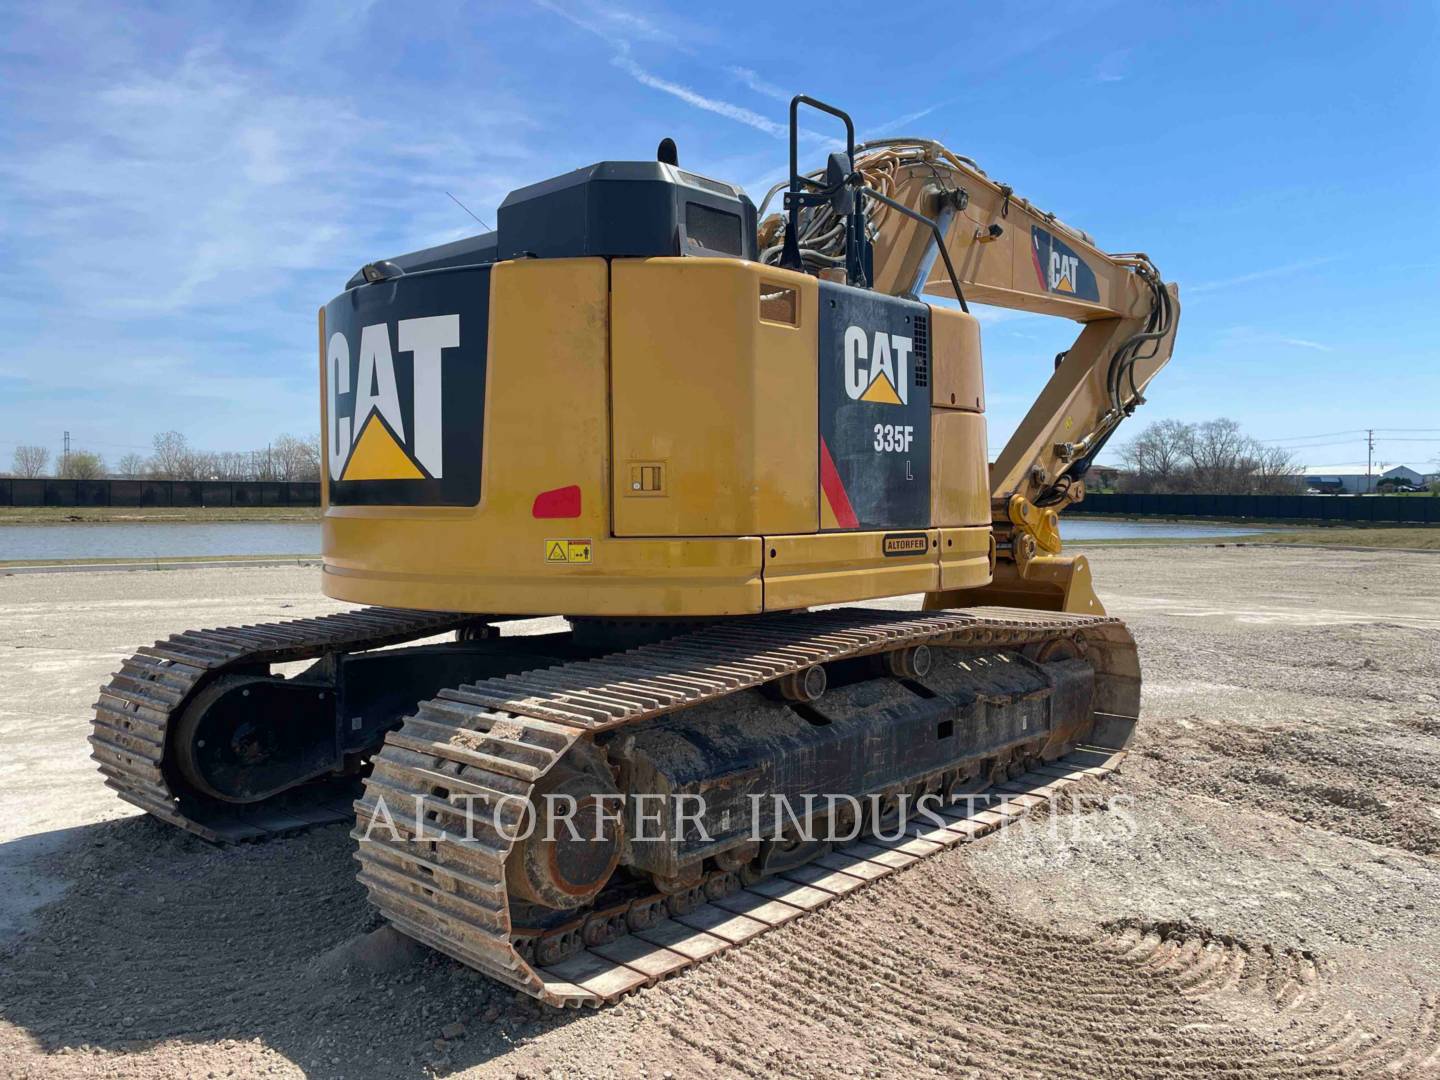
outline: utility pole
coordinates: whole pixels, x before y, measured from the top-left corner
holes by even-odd
[[[1366,494],[1373,492],[1372,482],[1374,439],[1374,433],[1373,429],[1367,429],[1367,443],[1368,447],[1367,460],[1367,476]]]

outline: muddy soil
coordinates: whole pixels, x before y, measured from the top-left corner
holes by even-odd
[[[1084,800],[921,864],[599,1013],[550,1012],[386,929],[368,908],[342,825],[281,841],[219,850],[131,812],[110,797],[86,757],[86,705],[122,653],[173,628],[324,613],[312,569],[249,569],[0,577],[0,1075],[17,1076],[603,1077],[607,1076],[1344,1077],[1440,1075],[1440,556],[1193,546],[1090,550],[1104,602],[1132,625],[1146,672],[1145,712],[1133,753],[1118,778],[1084,785]]]

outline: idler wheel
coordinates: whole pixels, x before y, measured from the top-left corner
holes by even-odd
[[[337,754],[332,690],[327,686],[258,675],[225,675],[204,686],[178,717],[169,737],[168,751],[175,770],[187,786],[207,798],[238,804],[257,802],[342,765]]]
[[[512,896],[553,910],[568,910],[584,905],[597,895],[613,874],[619,862],[624,835],[618,812],[618,794],[614,787],[591,773],[557,768],[532,795],[526,833],[514,844],[506,863],[507,883]]]

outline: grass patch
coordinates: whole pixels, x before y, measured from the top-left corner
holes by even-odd
[[[1359,547],[1382,549],[1404,548],[1430,550],[1440,550],[1440,527],[1410,526],[1375,526],[1371,527],[1334,527],[1309,529],[1291,532],[1265,533],[1239,538],[1242,543],[1320,546]]]
[[[319,522],[322,514],[318,507],[0,507],[0,524],[33,524],[40,525],[88,523],[229,523],[249,522],[296,523]]]
[[[1135,537],[1104,539],[1064,540],[1065,549],[1095,546],[1119,547],[1244,545],[1248,546],[1277,545],[1383,549],[1440,550],[1440,527],[1382,525],[1370,527],[1321,527],[1240,535],[1196,537]]]
[[[1080,539],[1068,538],[1064,536],[1064,525],[1062,520],[1061,532],[1064,549],[1095,546],[1114,547],[1191,546],[1214,546],[1220,544],[1232,544],[1248,542],[1256,538],[1256,534],[1202,536],[1194,537],[1151,536]]]

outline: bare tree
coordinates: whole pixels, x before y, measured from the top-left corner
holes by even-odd
[[[253,464],[252,479],[264,481],[272,481],[278,479],[274,454],[272,445],[253,452]]]
[[[1192,473],[1192,486],[1194,490],[1206,493],[1234,492],[1246,489],[1241,479],[1247,472],[1247,454],[1251,441],[1243,432],[1237,422],[1226,417],[1191,426],[1185,450]]]
[[[318,437],[304,439],[288,434],[281,434],[270,447],[274,465],[275,479],[287,481],[318,480],[318,460],[319,456]]]
[[[1172,418],[1150,424],[1134,439],[1120,448],[1119,455],[1131,475],[1132,487],[1138,486],[1149,491],[1173,489],[1178,477],[1187,464],[1186,448],[1192,437],[1190,426]]]
[[[191,452],[184,434],[172,430],[155,435],[153,441],[154,452],[149,463],[150,474],[157,479],[185,479],[190,478],[185,475],[191,467]]]
[[[229,481],[249,479],[252,466],[252,451],[223,451],[212,455],[212,467],[215,478]]]
[[[1287,494],[1300,492],[1303,486],[1302,471],[1292,452],[1278,446],[1267,446],[1251,439],[1250,493],[1259,494]]]
[[[305,436],[282,434],[266,447],[248,451],[199,451],[191,448],[183,434],[170,430],[154,437],[155,452],[148,462],[148,474],[158,479],[192,480],[197,479],[309,481],[319,480],[320,444],[318,434]]]
[[[118,463],[114,473],[118,478],[129,479],[137,479],[143,476],[147,467],[146,462],[142,455],[132,452],[123,456]]]
[[[1299,468],[1292,454],[1280,447],[1266,445],[1245,434],[1236,421],[1224,418],[1197,424],[1187,424],[1172,420],[1153,423],[1118,451],[1129,471],[1125,486],[1131,491],[1243,494],[1271,494],[1299,491],[1301,479]]]
[[[304,454],[303,467],[294,479],[301,481],[318,482],[320,478],[321,460],[321,452],[320,439],[318,433],[314,433],[303,439]]]
[[[214,455],[210,452],[192,450],[185,460],[179,478],[183,480],[204,480],[213,478],[213,467]]]
[[[16,447],[13,459],[13,469],[16,476],[26,478],[36,478],[44,475],[49,458],[49,449],[35,445],[21,445]]]
[[[64,479],[87,480],[99,479],[105,475],[105,468],[101,456],[93,452],[82,450],[74,450],[64,457],[63,465],[58,475]]]

